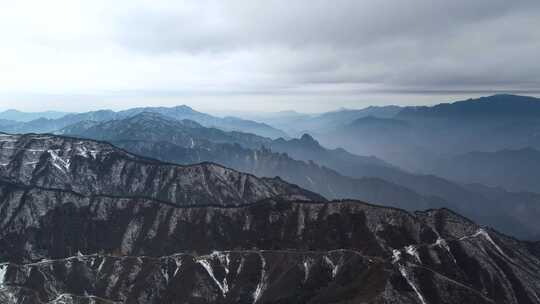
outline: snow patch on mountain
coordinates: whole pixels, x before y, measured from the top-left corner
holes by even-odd
[[[407,271],[406,267],[402,265],[400,265],[399,268],[400,273],[414,291],[422,304],[427,304],[424,298],[419,289],[410,277],[409,273]]]

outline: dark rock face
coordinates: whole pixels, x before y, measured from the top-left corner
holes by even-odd
[[[80,303],[73,299],[92,295],[96,301],[130,303],[220,303],[336,302],[409,303],[539,303],[534,294],[540,290],[540,262],[538,254],[529,245],[481,227],[447,210],[434,210],[413,215],[401,210],[374,206],[354,201],[315,202],[270,200],[239,207],[202,206],[182,207],[145,199],[85,196],[65,191],[21,187],[3,182],[1,197],[2,231],[0,235],[0,257],[9,263],[0,266],[3,287],[0,296],[29,294],[36,298],[33,303],[62,299],[69,303]]]
[[[402,210],[372,205],[356,201],[315,201],[317,196],[278,180],[262,180],[251,176],[256,191],[241,195],[245,183],[224,178],[227,174],[245,175],[211,164],[204,171],[181,171],[186,168],[140,158],[103,143],[56,137],[28,136],[3,136],[2,163],[0,186],[0,303],[46,303],[396,303],[540,303],[540,252],[538,244],[519,241],[478,225],[446,209],[432,210],[412,214]],[[175,183],[197,200],[181,200],[172,188]],[[202,185],[201,178],[193,172],[201,172],[208,178],[219,173],[220,178]],[[149,174],[154,170],[164,170],[167,174]]]
[[[5,299],[9,304],[8,292],[18,297],[25,295],[30,299],[27,303],[37,303],[42,299],[53,299],[52,303],[93,303],[142,303],[284,303],[291,302],[300,303],[343,302],[349,300],[361,301],[382,299],[381,293],[386,289],[392,291],[393,286],[384,286],[392,274],[386,273],[392,267],[381,260],[364,257],[353,251],[312,252],[246,251],[217,252],[203,256],[193,256],[182,254],[158,258],[142,257],[121,257],[90,255],[23,265],[8,264],[3,266],[6,272],[5,282],[8,286],[0,297],[6,295]],[[364,283],[365,278],[373,280],[368,284]],[[97,294],[104,297],[90,296]]]

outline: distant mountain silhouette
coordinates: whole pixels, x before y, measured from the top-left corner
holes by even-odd
[[[26,122],[33,120],[40,119],[38,118],[55,119],[60,118],[68,114],[68,112],[50,111],[38,112],[24,112],[12,109],[11,109],[0,112],[0,119],[13,120],[13,121]]]
[[[23,123],[12,120],[4,119],[0,119],[0,128],[5,129],[16,128],[17,126],[22,124]]]
[[[396,118],[406,119],[423,118],[449,118],[461,120],[463,119],[484,117],[493,118],[501,116],[506,117],[518,115],[519,116],[532,117],[540,115],[540,103],[538,98],[533,97],[505,94],[500,94],[491,96],[465,100],[452,103],[439,104],[434,106],[410,107],[406,107],[397,113]]]
[[[383,118],[390,118],[394,116],[400,111],[401,107],[397,106],[372,106],[361,109],[342,109],[335,111],[310,115],[297,113],[293,114],[286,112],[281,114],[276,112],[270,117],[259,116],[254,118],[258,121],[264,122],[275,127],[286,131],[292,136],[299,136],[303,133],[309,132],[315,134],[327,132],[345,124],[351,123],[355,120],[369,116]]]
[[[532,97],[509,95],[496,95],[492,96],[427,107],[404,107],[390,121],[379,118],[369,118],[350,123],[344,123],[336,129],[319,132],[316,136],[324,146],[343,147],[355,153],[375,155],[405,168],[416,171],[423,171],[443,157],[450,157],[473,151],[491,152],[506,149],[521,149],[527,147],[540,149],[540,100]]]
[[[234,129],[274,132],[265,125],[235,118],[217,118],[183,106],[172,108],[138,108],[120,112],[102,111],[67,115],[58,119],[41,118],[27,122],[0,119],[0,128],[17,130],[54,128],[58,134],[0,134],[0,303],[14,304],[213,303],[486,303],[539,303],[540,286],[540,193],[507,191],[505,187],[532,186],[538,180],[539,152],[533,144],[527,148],[477,152],[466,151],[472,146],[495,147],[499,142],[513,145],[533,135],[527,129],[538,117],[517,111],[512,118],[499,109],[488,115],[469,109],[471,100],[459,106],[474,114],[459,115],[456,110],[431,111],[414,118],[369,115],[341,121],[327,133],[362,148],[397,149],[389,152],[411,153],[425,166],[456,175],[456,180],[471,179],[474,183],[455,182],[432,175],[411,173],[373,156],[359,156],[341,148],[329,149],[320,144],[317,133],[302,134],[299,138],[271,138]],[[503,233],[534,240],[520,241]],[[429,159],[438,159],[437,168]],[[488,186],[501,183],[504,187]]]
[[[287,137],[287,134],[283,132],[265,124],[233,117],[220,118],[207,114],[196,111],[185,105],[173,107],[148,107],[134,108],[122,111],[116,112],[109,110],[103,110],[81,113],[69,114],[57,119],[41,118],[24,123],[8,126],[4,126],[0,125],[0,131],[16,133],[27,133],[31,132],[38,133],[51,132],[59,130],[73,124],[84,121],[93,121],[100,122],[121,119],[136,115],[145,112],[157,113],[172,118],[179,120],[188,119],[196,121],[201,124],[210,127],[214,127],[226,130],[232,130],[248,132],[271,138]]]

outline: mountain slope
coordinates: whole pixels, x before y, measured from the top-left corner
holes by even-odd
[[[232,204],[244,204],[273,196],[281,196],[299,198],[314,198],[321,199],[319,196],[277,179],[261,179],[210,163],[188,166],[173,165],[136,156],[114,147],[107,143],[48,135],[18,135],[0,134],[0,176],[9,180],[14,180],[27,185],[70,190],[87,195],[109,195],[142,196],[182,205],[205,204],[227,205]]]
[[[227,132],[213,128],[207,128],[193,121],[187,120],[180,121],[171,119],[159,114],[144,112],[128,118],[101,123],[93,122],[83,122],[69,126],[63,129],[58,133],[109,141],[119,141],[132,140],[169,142],[182,147],[212,149],[212,143],[238,144],[245,148],[254,149],[259,149],[264,146],[276,152],[289,154],[294,160],[313,161],[338,171],[345,175],[355,177],[379,177],[383,174],[400,173],[399,169],[373,156],[369,157],[354,155],[342,149],[329,150],[323,147],[308,134],[304,134],[301,138],[288,140],[281,138],[274,140],[252,134],[240,132]],[[199,159],[198,161],[212,160],[221,163],[220,161],[211,159]]]
[[[230,131],[241,131],[260,135],[260,136],[272,138],[287,137],[287,134],[266,124],[234,117],[227,117],[221,118],[204,113],[198,112],[187,106],[183,105],[169,108],[165,107],[149,107],[135,108],[117,112],[117,119],[129,117],[146,112],[160,114],[164,116],[178,120],[182,120],[186,119],[195,121],[204,126],[217,128]]]
[[[331,147],[342,147],[357,154],[376,155],[401,167],[414,171],[425,171],[442,157],[449,157],[473,151],[491,152],[505,149],[540,148],[540,99],[532,97],[511,95],[496,95],[432,106],[412,107],[403,107],[392,119],[406,123],[404,127],[392,126],[388,124],[357,124],[351,127],[346,121],[338,127],[317,133],[317,138],[325,145]]]
[[[540,303],[537,296],[540,291],[540,260],[535,244],[518,241],[478,225],[448,210],[433,210],[411,214],[402,210],[375,206],[355,201],[318,202],[270,200],[239,207],[209,206],[181,207],[147,199],[82,195],[63,190],[31,187],[0,181],[0,214],[10,214],[0,222],[0,260],[0,298],[5,303],[16,303],[25,299],[26,303],[87,303],[179,303],[233,303],[237,302],[274,303],[278,302],[335,303],[359,302],[380,303]]]
[[[4,129],[8,129],[15,128],[22,123],[16,121],[4,119],[0,119],[0,128]]]
[[[57,132],[63,134],[109,141],[124,139],[156,141],[165,141],[170,142],[184,146],[202,146],[212,143],[238,143],[246,147],[260,147],[271,142],[269,138],[258,136],[253,134],[233,131],[228,132],[215,128],[207,128],[196,122],[188,119],[178,120],[155,113],[148,112],[145,112],[119,120],[113,120],[99,123],[86,121],[71,125]]]
[[[317,163],[333,169],[346,176],[359,178],[364,177],[380,177],[383,175],[402,172],[400,169],[374,156],[361,156],[350,153],[343,149],[328,149],[320,145],[313,137],[308,134],[304,134],[298,139],[292,139],[286,140],[281,138],[273,141],[267,144],[273,151],[285,153],[295,159],[306,161],[313,161]]]
[[[463,186],[435,176],[410,174],[375,158],[357,156],[341,149],[330,150],[323,147],[309,135],[305,135],[301,138],[288,140],[280,139],[272,141],[253,135],[236,132],[227,132],[203,127],[193,122],[167,119],[160,115],[143,113],[127,119],[108,122],[96,125],[87,129],[76,127],[64,130],[74,135],[105,140],[134,153],[178,164],[190,164],[208,161],[219,163],[235,169],[257,175],[270,177],[279,176],[285,180],[322,195],[330,199],[351,198],[413,210],[442,207],[450,208],[472,218],[480,223],[493,226],[506,233],[528,239],[532,238],[540,234],[540,228],[536,223],[535,216],[540,216],[537,201],[533,199],[524,199],[520,194],[508,193],[501,195],[496,191],[490,194]],[[260,144],[270,148],[259,148]],[[523,212],[532,216],[522,216]]]
[[[312,162],[305,162],[292,159],[284,154],[275,153],[267,149],[245,149],[238,145],[222,144],[214,144],[210,148],[184,147],[166,142],[155,142],[135,140],[126,140],[124,141],[113,141],[114,145],[121,147],[133,153],[159,159],[164,161],[181,164],[191,164],[210,160],[227,166],[243,172],[247,172],[262,177],[271,177],[278,176],[288,182],[296,184],[304,188],[322,195],[330,199],[343,198],[352,198],[369,201],[385,205],[399,207],[414,210],[439,207],[449,205],[443,200],[436,197],[423,196],[404,187],[376,178],[352,178],[341,175],[335,171],[324,167]]]
[[[48,133],[56,131],[76,123],[87,121],[102,122],[131,117],[146,112],[160,114],[164,116],[178,120],[190,119],[208,127],[214,127],[226,130],[250,132],[265,137],[275,138],[282,137],[287,137],[286,133],[263,123],[231,117],[220,118],[207,114],[196,111],[186,105],[173,107],[150,107],[134,108],[117,112],[109,110],[103,110],[80,113],[68,114],[57,119],[41,118],[29,121],[25,123],[9,126],[2,127],[1,131],[12,133]]]
[[[181,164],[189,164],[207,161],[216,162],[241,171],[268,177],[278,176],[288,181],[332,199],[349,197],[394,206],[398,206],[412,210],[439,207],[445,205],[443,201],[434,197],[424,197],[403,187],[375,178],[352,178],[341,175],[335,171],[315,163],[295,160],[284,154],[273,152],[266,148],[244,148],[264,145],[290,151],[295,155],[302,154],[307,140],[305,136],[299,142],[280,140],[272,141],[249,134],[234,132],[225,132],[215,129],[205,128],[191,121],[181,121],[171,120],[159,115],[144,113],[127,119],[102,123],[81,131],[78,125],[62,131],[68,134],[102,140],[106,140],[133,153],[159,159],[163,161]],[[305,157],[313,156],[338,162],[342,159],[347,160],[347,153],[336,154],[321,147],[317,144],[306,148],[313,153],[303,153]],[[350,161],[357,163],[356,167],[393,170],[387,164],[374,158],[351,156]]]
[[[491,186],[496,186],[503,187],[511,191],[528,191],[540,193],[540,186],[537,181],[540,180],[540,151],[532,148],[525,148],[514,150],[502,150],[494,152],[471,152],[442,160],[436,163],[431,170],[433,173],[446,177],[450,179],[462,181],[468,183],[479,183]]]

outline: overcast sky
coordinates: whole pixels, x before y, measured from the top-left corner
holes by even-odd
[[[34,111],[48,109],[80,111],[102,108],[122,109],[133,106],[187,104],[202,110],[252,110],[273,111],[289,109],[314,112],[344,107],[361,107],[371,104],[427,104],[483,95],[498,91],[537,95],[540,91],[540,0],[394,0],[388,0],[208,1],[69,0],[55,1],[0,0],[0,109],[15,108]]]

